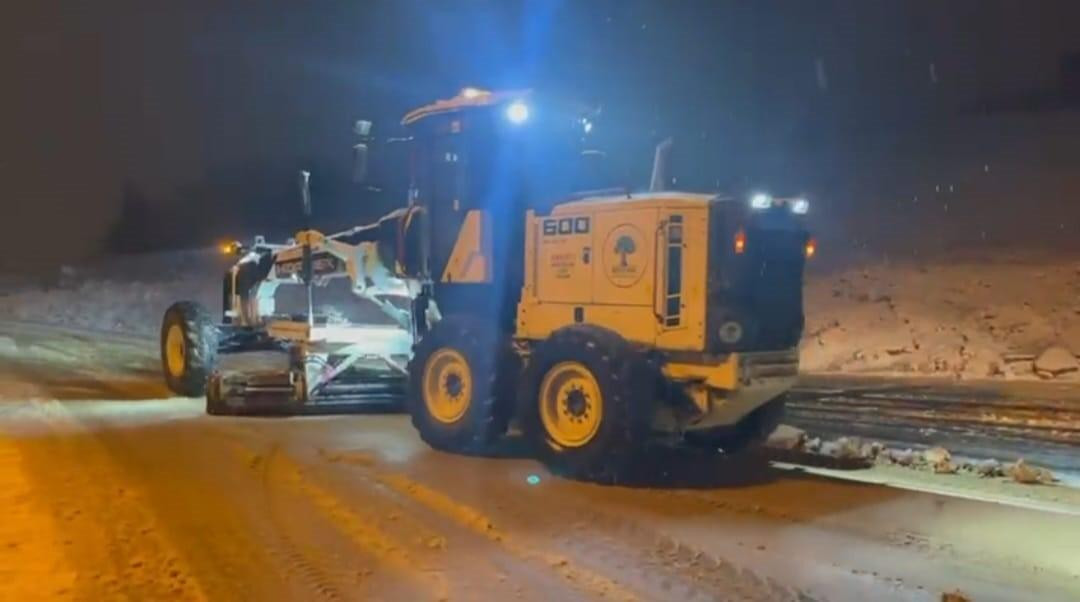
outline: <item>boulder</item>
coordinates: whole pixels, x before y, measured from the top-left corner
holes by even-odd
[[[1062,347],[1050,347],[1040,354],[1034,361],[1034,370],[1040,377],[1047,378],[1055,378],[1066,373],[1073,372],[1080,370],[1080,362],[1071,351]]]
[[[837,459],[846,460],[860,458],[860,453],[861,442],[847,437],[841,437],[836,440],[823,442],[820,448],[820,453]]]
[[[951,459],[951,455],[949,451],[942,447],[935,447],[927,449],[923,453],[923,458],[926,463],[932,466],[948,463]]]
[[[1053,474],[1048,470],[1028,464],[1021,458],[1007,468],[1005,472],[1010,477],[1016,482],[1024,484],[1049,484],[1054,482]]]
[[[863,458],[870,460],[876,460],[879,456],[884,448],[883,444],[876,441],[870,442],[863,442],[860,447],[859,455]]]
[[[793,450],[802,449],[807,441],[807,435],[805,431],[788,425],[781,424],[768,438],[767,445],[776,449]]]
[[[939,474],[954,474],[958,472],[959,468],[958,466],[950,461],[946,461],[942,463],[932,465],[933,472]]]
[[[910,449],[903,450],[892,449],[888,450],[888,458],[894,463],[901,466],[910,466],[915,463],[916,453]]]
[[[1000,462],[994,459],[988,459],[974,464],[974,469],[975,473],[984,478],[995,477],[1001,476],[1004,473]]]

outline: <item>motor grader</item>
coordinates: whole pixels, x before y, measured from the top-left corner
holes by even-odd
[[[652,440],[678,440],[732,453],[763,439],[777,424],[798,369],[797,345],[803,328],[802,283],[804,263],[815,249],[804,225],[807,201],[756,194],[746,198],[665,189],[667,143],[657,147],[650,189],[572,190],[587,161],[594,114],[542,99],[531,92],[491,92],[467,88],[455,97],[416,109],[403,117],[410,168],[406,206],[371,224],[329,235],[306,228],[284,244],[235,245],[238,260],[225,276],[222,320],[193,303],[180,302],[166,312],[160,341],[166,381],[180,394],[205,394],[209,413],[229,413],[270,406],[295,409],[329,403],[402,400],[421,438],[437,450],[483,455],[510,430],[519,431],[550,466],[586,478],[616,478]],[[343,317],[315,300],[334,281],[386,318]],[[273,370],[228,370],[222,367],[227,354],[269,349],[289,358]],[[358,122],[355,171],[362,180],[373,141],[370,122]],[[301,312],[282,309],[281,291],[299,291]],[[301,187],[306,208],[311,209],[304,175]]]

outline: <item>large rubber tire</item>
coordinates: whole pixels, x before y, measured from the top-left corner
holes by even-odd
[[[488,454],[506,430],[512,412],[514,387],[519,371],[519,363],[507,336],[499,332],[494,324],[469,316],[452,315],[441,319],[414,347],[414,355],[408,366],[409,378],[406,402],[414,426],[423,440],[432,447],[444,451],[474,455]],[[450,394],[450,385],[446,380],[449,376],[455,378],[459,385],[466,376],[469,383],[467,390],[459,388],[459,394],[468,397],[462,400],[452,396],[462,409],[460,416],[451,417],[444,414],[441,419],[433,410],[429,387],[433,386],[443,394]],[[445,369],[445,373],[436,373],[440,369],[433,359],[447,356],[457,360],[457,364]]]
[[[714,450],[721,450],[726,454],[735,454],[745,452],[761,446],[769,436],[781,423],[785,415],[786,395],[781,395],[756,409],[734,425],[701,432],[689,432],[686,437],[687,442],[694,446]]]
[[[210,312],[198,303],[182,301],[171,305],[164,314],[160,335],[160,348],[162,367],[166,382],[170,390],[180,395],[194,397],[203,395],[206,390],[207,379],[216,364],[218,345],[218,331]]]
[[[534,444],[542,460],[556,472],[570,477],[608,483],[616,482],[626,474],[646,447],[656,403],[658,379],[654,364],[615,332],[589,325],[575,325],[558,330],[535,347],[524,376],[519,394],[522,404],[522,424],[527,436]],[[601,398],[599,423],[591,437],[572,447],[560,444],[547,429],[541,416],[541,388],[549,372],[569,363],[584,367],[594,380]]]

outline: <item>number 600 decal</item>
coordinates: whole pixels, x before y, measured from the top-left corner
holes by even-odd
[[[587,234],[590,230],[590,217],[577,217],[551,218],[543,220],[542,227],[542,235],[547,236],[581,234]]]

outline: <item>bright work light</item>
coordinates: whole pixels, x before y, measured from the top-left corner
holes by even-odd
[[[514,124],[521,124],[528,120],[529,116],[529,108],[523,101],[515,101],[508,105],[505,114],[507,119]]]
[[[758,210],[767,209],[772,205],[773,198],[769,195],[764,193],[755,193],[750,199],[750,207]]]

